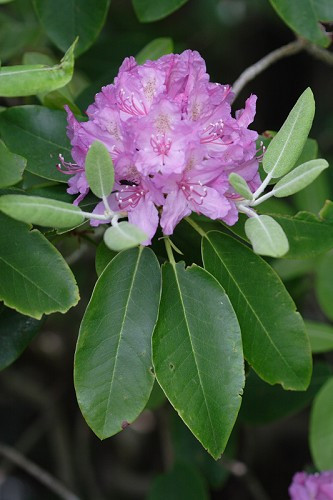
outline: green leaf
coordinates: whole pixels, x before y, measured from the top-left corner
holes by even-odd
[[[106,230],[104,234],[104,241],[107,247],[112,250],[117,252],[128,249],[134,247],[147,240],[147,236],[141,229],[136,226],[125,221],[116,224]]]
[[[284,282],[296,279],[302,277],[307,274],[312,273],[314,268],[316,264],[313,260],[309,259],[304,260],[286,259],[281,259],[279,260],[275,260],[272,264],[273,268]]]
[[[315,288],[317,299],[322,310],[329,319],[333,321],[333,253],[331,252],[324,256],[319,262],[316,269],[316,281]],[[332,229],[333,232],[333,226]]]
[[[156,60],[165,55],[173,52],[174,48],[172,39],[167,37],[160,37],[162,38],[157,38],[153,40],[149,43],[137,54],[135,58],[138,64],[142,64],[149,60]]]
[[[301,316],[296,311],[295,305],[279,278],[270,266],[261,258],[255,254],[247,247],[233,238],[220,232],[213,231],[206,234],[203,240],[203,257],[205,268],[214,275],[225,289],[235,310],[241,328],[243,341],[244,353],[247,360],[262,379],[271,384],[280,383],[284,389],[295,390],[305,390],[310,382],[311,372],[311,355],[309,343]]]
[[[254,199],[253,198],[253,194],[249,188],[247,183],[244,178],[239,175],[235,173],[231,173],[229,176],[229,182],[235,190],[237,193],[241,194],[243,198],[250,200]]]
[[[35,196],[19,195],[9,195],[0,196],[0,210],[11,217],[20,221],[43,226],[58,228],[66,228],[78,225],[85,221],[84,217],[81,210],[78,206],[63,202]]]
[[[59,64],[52,67],[40,64],[32,65],[26,65],[3,67],[0,68],[0,96],[5,97],[16,97],[34,95],[43,92],[50,92],[54,90],[65,86],[72,78],[74,67],[74,50],[77,40],[75,40],[64,56]]]
[[[293,168],[305,145],[313,120],[315,109],[315,103],[311,89],[307,88],[300,97],[293,108],[279,131],[274,137],[270,143],[263,157],[263,167],[266,173],[270,173],[273,178],[278,178],[289,172]]]
[[[310,435],[309,435],[311,454],[315,465],[319,470],[328,470],[333,468],[333,421],[332,417],[333,411],[333,378],[330,378],[322,388],[316,397],[312,408],[310,422]]]
[[[69,308],[77,304],[79,297],[78,289],[73,274],[61,255],[47,239],[37,230],[30,231],[29,226],[0,214],[0,223],[1,227],[0,238],[0,298],[8,306],[15,309],[19,312],[38,319],[44,314],[49,314],[53,312],[67,312]]]
[[[267,215],[261,215],[247,219],[245,223],[245,232],[253,247],[254,252],[258,254],[274,257],[281,257],[287,253],[289,248],[288,240],[281,226],[271,217]]]
[[[149,399],[146,404],[145,409],[155,410],[156,409],[162,406],[166,401],[166,397],[163,391],[158,383],[156,379],[155,379],[154,383]]]
[[[38,320],[22,315],[11,309],[7,308],[0,304],[0,370],[4,369],[14,362],[23,352],[33,339],[38,332],[43,321]]]
[[[109,264],[99,278],[82,321],[75,357],[75,369],[74,374],[77,397],[82,413],[88,424],[101,440],[114,435],[136,419],[146,405],[153,385],[154,379],[151,369],[151,336],[157,317],[160,292],[160,271],[157,259],[149,248],[136,248],[119,254]]]
[[[289,196],[301,190],[313,182],[319,175],[319,174],[329,166],[327,161],[323,159],[316,159],[305,163],[297,167],[285,176],[277,183],[273,189],[274,197],[282,197]]]
[[[320,0],[270,0],[270,2],[278,14],[289,27],[298,34],[314,43],[324,47],[328,47],[330,43],[329,37],[319,25],[319,21],[332,21],[333,17],[333,6],[330,1]]]
[[[97,248],[96,252],[95,263],[95,267],[97,275],[100,276],[101,274],[112,259],[116,256],[116,252],[113,251],[108,248],[104,242],[105,241],[101,241]]]
[[[312,353],[319,353],[328,352],[333,350],[333,326],[325,323],[316,322],[307,320],[305,321],[305,325],[310,341]]]
[[[325,222],[329,223],[333,223],[333,202],[327,199],[323,207],[320,212],[320,216],[324,221]]]
[[[284,257],[289,259],[295,259],[312,258],[332,248],[333,248],[333,229],[332,225],[320,220],[313,214],[306,212],[299,212],[296,216],[278,215],[273,215],[275,220],[279,223],[287,236],[289,244],[289,251]]]
[[[244,382],[244,373],[241,337],[237,319],[227,296],[217,281],[206,270],[194,265],[185,270],[184,262],[174,265],[167,263],[162,267],[162,295],[158,320],[153,337],[153,360],[157,379],[171,403],[192,432],[212,456],[216,459],[220,456],[225,447],[236,419],[241,402],[240,396]]]
[[[105,145],[99,141],[94,141],[88,151],[85,162],[85,172],[88,183],[91,190],[98,198],[106,198],[111,193],[114,182],[114,171],[113,162],[109,153]]]
[[[159,0],[158,2],[154,0],[132,0],[133,6],[137,16],[140,22],[151,22],[156,21],[162,19],[166,17],[178,9],[189,0]]]
[[[34,174],[44,178],[66,183],[69,177],[61,173],[56,168],[59,153],[70,159],[71,153],[70,144],[66,134],[66,128],[67,124],[66,113],[60,111],[52,110],[39,106],[32,106],[28,106],[12,107],[0,114],[0,133],[8,148],[14,153],[21,155],[27,159],[27,165],[26,170]]]
[[[273,386],[269,385],[263,381],[251,370],[246,378],[246,382],[240,414],[240,419],[248,424],[256,425],[260,425],[268,423],[296,413],[308,406],[322,386],[332,374],[331,370],[328,364],[322,363],[315,363],[313,369],[313,373],[310,385],[306,391],[285,391],[279,386]]]
[[[59,49],[64,51],[73,41],[76,37],[80,37],[76,51],[76,55],[82,54],[93,44],[100,32],[105,22],[110,2],[110,0],[59,0],[55,3],[54,0],[33,0],[34,6],[41,23],[47,35],[51,40]]]
[[[22,178],[23,172],[26,166],[27,161],[23,157],[10,152],[1,139],[0,142],[0,188],[11,186],[17,184]]]
[[[150,491],[147,497],[147,500],[183,500],[187,499],[196,500],[208,500],[209,498],[207,486],[204,481],[201,475],[195,467],[184,463],[176,463],[171,471],[157,477],[153,480]]]

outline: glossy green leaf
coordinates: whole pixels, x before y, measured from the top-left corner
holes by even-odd
[[[328,352],[333,350],[333,326],[328,324],[319,322],[311,321],[307,320],[305,323],[306,330],[310,339],[311,349],[313,353],[319,353]]]
[[[5,195],[0,197],[0,210],[14,219],[27,223],[56,228],[66,228],[81,224],[85,219],[80,208],[74,205],[56,200],[52,200],[36,196],[18,195]]]
[[[88,183],[91,190],[98,198],[106,198],[111,193],[114,182],[114,171],[113,162],[109,152],[105,145],[99,141],[94,141],[88,151],[85,162],[85,172]]]
[[[313,272],[316,262],[310,259],[303,260],[287,259],[280,259],[275,261],[271,264],[273,268],[284,282],[296,279]]]
[[[23,314],[39,319],[44,314],[49,314],[53,312],[60,312],[65,313],[68,309],[77,304],[79,297],[78,289],[73,274],[61,255],[47,239],[37,230],[30,231],[29,226],[0,214],[0,223],[1,227],[0,238],[0,298],[8,306]]]
[[[274,197],[282,197],[289,196],[301,190],[310,184],[319,176],[322,171],[326,169],[329,165],[327,161],[323,159],[316,159],[305,163],[297,167],[281,179],[278,182],[273,189]]]
[[[240,194],[246,199],[252,200],[253,199],[253,195],[250,189],[249,188],[247,183],[244,178],[239,175],[235,173],[231,173],[229,176],[229,182],[236,192]]]
[[[117,252],[134,247],[145,241],[147,239],[147,235],[138,227],[125,221],[116,224],[106,230],[104,234],[104,241],[107,247],[113,251]]]
[[[261,215],[247,219],[245,223],[245,232],[253,247],[254,252],[258,254],[274,257],[281,257],[287,253],[289,248],[288,240],[281,226],[271,217],[267,215]]]
[[[183,500],[187,499],[196,500],[208,500],[209,498],[207,486],[198,470],[193,466],[183,463],[176,463],[171,471],[168,472],[155,478],[152,483],[150,492],[148,493],[147,500]]]
[[[319,26],[319,21],[332,21],[333,17],[333,6],[330,1],[320,0],[270,0],[270,2],[278,14],[288,26],[298,34],[314,43],[325,47],[329,46],[330,42],[329,36],[324,33],[323,29]]]
[[[38,332],[41,325],[42,321],[20,314],[15,311],[0,304],[0,370],[4,369],[15,361],[23,352],[33,339]]]
[[[246,383],[244,392],[242,405],[239,417],[243,421],[249,424],[256,425],[262,425],[295,414],[310,404],[313,399],[322,386],[332,374],[332,372],[328,364],[318,362],[314,364],[312,378],[309,386],[306,391],[285,391],[279,386],[271,386],[263,381],[251,370],[246,379]]]
[[[261,378],[271,384],[280,383],[284,389],[295,390],[305,390],[308,386],[311,376],[311,355],[309,343],[301,316],[296,311],[295,305],[280,279],[269,265],[247,247],[233,238],[220,232],[213,231],[206,234],[203,240],[203,256],[205,268],[214,275],[225,289],[235,310],[241,329],[245,356],[247,360]]]
[[[76,40],[67,51],[60,63],[54,66],[46,66],[41,64],[0,67],[0,96],[7,97],[16,97],[34,95],[43,92],[50,92],[54,90],[65,86],[72,78],[74,66],[74,52]]]
[[[4,143],[0,139],[0,188],[11,186],[17,184],[22,178],[23,172],[26,166],[27,161],[23,157],[13,153],[11,153]]]
[[[311,412],[310,425],[310,433],[309,437],[310,441],[310,447],[313,460],[316,467],[320,470],[328,470],[333,469],[333,421],[332,417],[333,411],[333,378],[330,378],[322,388],[315,399]]]
[[[270,143],[263,157],[263,167],[266,173],[270,173],[273,178],[277,178],[282,176],[289,172],[294,166],[303,149],[312,125],[315,109],[315,103],[311,89],[307,88],[300,97],[293,108],[279,131],[274,137]]]
[[[71,156],[70,144],[66,134],[67,121],[65,112],[45,108],[41,106],[32,106],[28,106],[12,107],[0,114],[0,132],[3,140],[9,149],[14,153],[21,155],[27,159],[27,165],[26,170],[34,174],[44,178],[62,182],[68,182],[68,177],[57,170],[56,166],[58,162],[58,155],[62,154],[66,159],[70,160]]]
[[[172,13],[177,10],[189,0],[160,0],[157,2],[154,0],[132,0],[133,7],[140,22],[151,22],[156,21],[162,19],[166,17]]]
[[[322,310],[329,319],[333,321],[333,253],[331,252],[322,257],[322,258],[318,263],[316,270],[316,283],[315,287],[317,299]],[[333,232],[333,226],[332,229]]]
[[[95,263],[95,267],[97,275],[100,276],[101,274],[112,259],[116,256],[116,252],[113,251],[108,248],[104,242],[105,241],[101,241],[97,248],[96,252]]]
[[[173,39],[166,37],[160,37],[162,38],[157,38],[153,40],[149,43],[137,54],[135,58],[138,64],[142,64],[149,60],[156,60],[165,55],[173,52]]]
[[[41,23],[47,35],[51,40],[59,49],[64,51],[73,41],[76,37],[80,37],[76,51],[76,55],[83,53],[93,44],[100,32],[105,22],[110,2],[110,0],[57,0],[57,3],[52,0],[33,0],[34,6]]]
[[[217,459],[224,450],[237,416],[241,401],[242,388],[244,383],[244,373],[241,337],[237,319],[227,296],[217,281],[206,270],[194,265],[185,270],[184,262],[174,265],[168,263],[164,264],[162,270],[162,295],[158,320],[153,337],[153,360],[157,379],[171,403],[192,432],[212,456]]]
[[[149,248],[136,248],[119,254],[111,261],[98,280],[82,321],[75,357],[75,384],[78,401],[84,417],[97,436],[104,439],[120,431],[136,419],[146,405],[153,385],[154,379],[151,369],[151,336],[157,318],[161,281],[159,265],[154,253]]]
[[[275,220],[279,223],[287,236],[289,244],[289,252],[283,257],[293,259],[312,258],[333,248],[333,229],[332,225],[320,220],[313,214],[306,212],[300,212],[293,217],[285,215],[273,215]]]

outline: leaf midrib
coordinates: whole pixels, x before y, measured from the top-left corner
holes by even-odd
[[[207,412],[209,419],[211,429],[215,444],[216,447],[219,447],[217,442],[213,424],[211,418],[203,385],[197,361],[196,356],[195,350],[193,345],[190,333],[190,328],[188,322],[184,303],[182,299],[182,295],[180,286],[176,269],[177,268],[173,267],[174,272],[178,290],[183,312],[185,322],[189,339],[191,345],[193,356],[197,371],[200,385],[202,392]]]
[[[123,331],[125,323],[128,308],[131,296],[133,289],[134,283],[141,258],[143,253],[142,247],[140,247],[136,264],[134,270],[130,285],[128,296],[125,306],[123,318],[120,329],[118,342],[117,345],[114,364],[111,376],[110,388],[107,402],[104,420],[103,427],[102,435],[105,435],[105,430],[107,422],[107,418],[111,397],[114,380],[114,376],[118,359],[118,355],[123,334]]]
[[[257,315],[252,305],[246,297],[230,270],[223,261],[223,264],[229,274],[230,277],[233,281],[240,294],[248,305],[249,309],[250,309],[265,333],[266,336],[275,350],[278,354],[280,358],[288,368],[296,377],[300,382],[302,382],[298,375],[289,364],[287,360],[283,357],[279,350],[270,336],[266,328],[260,319]],[[209,241],[212,247],[218,258],[222,261],[218,252],[214,245],[207,235],[206,236],[207,240]]]

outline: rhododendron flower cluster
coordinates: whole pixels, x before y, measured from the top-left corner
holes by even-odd
[[[252,95],[246,101],[245,109],[236,112],[235,119],[231,114],[232,91],[230,86],[210,82],[204,61],[197,52],[188,50],[180,54],[171,54],[138,66],[133,56],[125,59],[113,84],[107,85],[96,95],[95,102],[87,109],[88,121],[79,123],[68,108],[68,133],[72,146],[72,156],[75,163],[67,163],[62,159],[61,169],[66,173],[74,175],[69,180],[69,194],[80,194],[74,203],[78,204],[90,191],[85,175],[85,158],[91,144],[96,140],[103,142],[110,154],[114,163],[116,183],[107,201],[112,210],[128,217],[129,222],[141,228],[149,236],[145,244],[149,244],[160,222],[164,235],[171,235],[178,222],[193,211],[213,219],[220,219],[230,225],[238,220],[238,211],[235,202],[241,198],[229,184],[228,177],[231,172],[236,172],[244,178],[253,192],[260,185],[256,154],[257,132],[248,129],[255,116],[256,96]],[[103,201],[96,206],[94,213],[103,215],[105,208]],[[102,221],[92,220],[91,224],[96,225]]]
[[[333,500],[333,470],[320,473],[312,474],[307,474],[303,472],[296,473],[293,478],[293,480],[289,490],[291,500]]]

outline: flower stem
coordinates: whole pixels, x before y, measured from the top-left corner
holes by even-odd
[[[167,254],[169,260],[173,267],[175,267],[176,263],[174,258],[172,249],[169,238],[165,238],[164,241]]]
[[[191,219],[191,218],[187,217],[184,219],[202,236],[205,237],[206,235],[205,231],[195,222]]]

